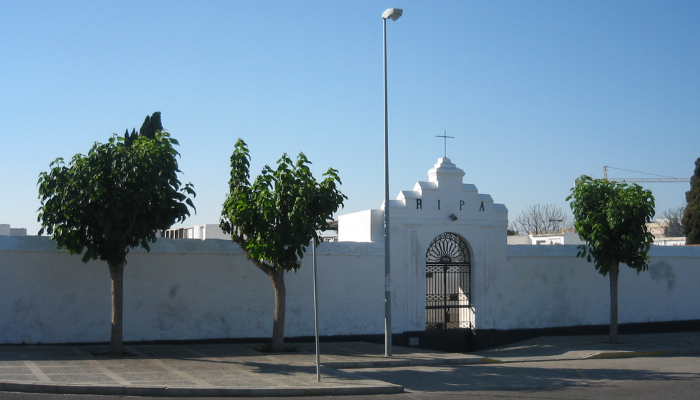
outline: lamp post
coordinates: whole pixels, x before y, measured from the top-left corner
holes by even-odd
[[[388,136],[388,111],[387,88],[387,57],[386,34],[386,23],[387,19],[395,21],[401,17],[403,10],[392,8],[387,10],[382,14],[383,24],[383,61],[384,69],[384,128],[385,190],[384,213],[385,251],[385,356],[392,356],[392,350],[391,307],[391,297],[390,250],[389,205],[389,189]]]

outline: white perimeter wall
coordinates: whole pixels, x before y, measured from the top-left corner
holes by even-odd
[[[480,323],[477,329],[521,329],[589,325],[604,325],[609,323],[609,276],[604,277],[596,271],[594,265],[581,258],[576,258],[577,245],[549,246],[513,245],[508,247],[508,262],[502,267],[497,267],[491,270],[488,309],[479,309],[479,299],[474,300]],[[653,246],[649,253],[651,260],[649,270],[638,274],[634,270],[621,263],[618,287],[619,323],[627,323],[672,321],[700,319],[700,246],[675,246],[671,247]]]
[[[268,277],[248,261],[238,245],[224,240],[184,240],[158,239],[149,253],[134,249],[127,257],[124,284],[124,341],[226,338],[271,337],[274,307],[273,289]],[[58,250],[47,237],[20,237],[2,236],[0,240],[0,344],[23,343],[109,342],[111,314],[110,278],[106,262],[98,260],[82,263],[81,256]],[[383,334],[384,303],[383,278],[383,243],[323,243],[317,250],[320,335]],[[287,297],[286,336],[313,336],[313,296],[311,254],[310,249],[299,272],[286,274]]]
[[[238,245],[226,240],[184,240],[158,239],[150,253],[136,249],[129,254],[125,272],[124,340],[131,341],[271,337],[274,303],[272,286],[267,276],[248,261]],[[107,342],[110,330],[110,281],[106,262],[98,260],[82,263],[79,256],[57,249],[47,237],[0,236],[0,344],[23,343]],[[609,324],[609,278],[599,274],[591,263],[576,257],[576,245],[549,246],[503,245],[497,253],[506,252],[507,258],[474,256],[472,289],[477,329],[522,329],[587,325]],[[320,334],[326,336],[343,335],[384,334],[384,242],[365,243],[339,242],[322,244],[318,250],[318,270]],[[619,282],[619,319],[620,323],[700,320],[700,246],[652,246],[650,271],[639,273],[622,264]],[[404,271],[392,266],[395,332],[422,330],[420,326],[405,321],[424,320],[425,274],[419,271],[424,251],[392,259],[403,262]],[[311,256],[309,251],[299,272],[287,274],[286,337],[313,336],[313,298]]]

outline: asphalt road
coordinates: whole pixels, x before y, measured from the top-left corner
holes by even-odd
[[[440,367],[416,367],[355,369],[351,372],[405,386],[406,393],[393,395],[347,396],[342,399],[403,400],[448,398],[453,399],[607,399],[697,399],[700,392],[700,356],[686,356],[682,357],[663,357],[559,361]],[[1,400],[110,400],[123,398],[116,396],[99,396],[55,395],[0,392]],[[307,399],[319,400],[325,397],[312,397]],[[161,398],[138,398],[143,399],[165,399]]]

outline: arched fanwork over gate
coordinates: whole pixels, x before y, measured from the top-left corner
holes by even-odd
[[[426,259],[426,329],[472,328],[471,319],[471,269],[470,254],[466,243],[458,236],[452,233],[442,233],[434,239],[427,250]]]

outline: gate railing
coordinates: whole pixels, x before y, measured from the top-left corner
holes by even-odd
[[[469,276],[470,278],[470,263],[426,263],[426,329],[472,328],[473,312],[471,306],[471,298]]]

